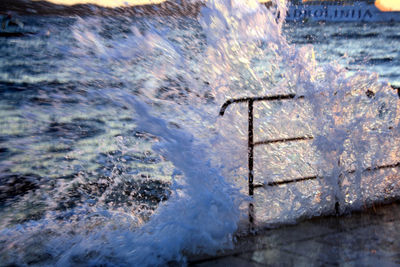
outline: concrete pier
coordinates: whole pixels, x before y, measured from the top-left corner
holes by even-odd
[[[400,202],[373,208],[360,212],[338,217],[327,217],[317,218],[292,225],[264,231],[253,236],[249,236],[239,239],[233,250],[219,252],[216,256],[191,256],[189,266],[314,266],[400,266]]]

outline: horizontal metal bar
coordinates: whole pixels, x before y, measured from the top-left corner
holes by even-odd
[[[262,141],[254,142],[254,146],[259,145],[263,145],[275,143],[286,142],[300,141],[307,140],[312,140],[313,138],[313,136],[303,136],[303,137],[285,138],[279,139],[275,139]]]
[[[256,184],[255,183],[254,188],[259,188],[263,187],[264,188],[268,186],[270,187],[275,186],[286,184],[287,184],[304,181],[309,180],[313,180],[319,178],[318,176],[309,176],[307,177],[302,177],[291,180],[287,180],[277,181],[269,182],[265,184]]]
[[[233,99],[227,100],[222,106],[219,113],[220,116],[223,116],[227,107],[231,104],[236,103],[252,101],[252,102],[261,101],[274,101],[281,100],[300,99],[305,97],[303,96],[297,96],[296,98],[296,94],[287,94],[283,95],[284,94],[280,95],[265,96],[259,97],[249,97]]]
[[[302,177],[291,180],[276,181],[265,183],[267,184],[256,184],[255,183],[254,188],[264,188],[267,186],[271,186],[269,187],[276,186],[286,184],[288,184],[298,182],[320,178],[322,178],[323,177],[315,176],[305,176],[307,177]],[[368,167],[367,169],[363,170],[363,172],[374,171],[378,170],[383,169],[395,168],[400,167],[400,162],[393,164],[384,165],[373,167]],[[357,172],[354,170],[348,170],[350,171],[346,171],[346,173],[351,174]]]
[[[376,170],[392,168],[400,167],[400,162],[399,162],[392,164],[384,165],[373,167],[368,167],[367,169],[363,170],[363,172],[372,171],[376,171]],[[347,173],[351,174],[356,172],[356,170],[351,170],[347,171]]]

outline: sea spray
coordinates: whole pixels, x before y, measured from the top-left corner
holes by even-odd
[[[154,149],[170,160],[176,168],[176,174],[181,178],[175,178],[171,187],[172,193],[167,202],[159,206],[148,222],[132,231],[123,227],[113,231],[109,227],[105,229],[97,229],[83,240],[78,242],[64,254],[57,264],[61,266],[71,264],[71,257],[84,257],[81,251],[90,251],[101,254],[88,261],[94,264],[101,264],[109,258],[119,259],[117,265],[151,266],[163,264],[169,261],[186,262],[182,252],[189,253],[213,253],[219,249],[232,247],[233,234],[238,228],[238,220],[240,216],[240,195],[232,184],[228,183],[207,161],[202,147],[193,143],[193,137],[188,133],[178,129],[170,129],[165,121],[149,114],[145,105],[131,96],[122,95],[123,101],[134,108],[139,119],[140,128],[162,139]]]
[[[332,208],[336,213],[340,213],[370,205],[378,199],[385,199],[382,195],[382,189],[388,186],[378,182],[383,177],[377,178],[375,182],[370,179],[377,176],[372,173],[365,173],[366,170],[378,166],[394,164],[399,159],[390,155],[397,153],[389,148],[399,143],[394,138],[399,129],[397,107],[398,103],[393,91],[387,83],[378,81],[378,75],[371,73],[359,72],[352,74],[334,62],[327,64],[317,64],[314,56],[308,56],[305,52],[303,56],[299,56],[291,67],[291,75],[287,75],[288,81],[298,86],[300,94],[304,95],[313,115],[306,119],[311,125],[314,137],[314,145],[318,158],[316,162],[316,172],[327,182],[323,190],[332,192],[332,197],[326,197],[332,202]],[[397,170],[388,170],[388,177],[392,176],[391,172]],[[397,183],[395,178],[388,183]],[[382,147],[377,147],[378,142]]]
[[[391,192],[398,191],[398,180],[395,169],[389,169],[373,182],[374,172],[364,172],[378,166],[396,164],[398,141],[395,137],[399,131],[398,112],[398,100],[388,84],[380,82],[377,75],[361,72],[351,73],[337,63],[319,64],[315,59],[315,52],[311,44],[301,47],[289,44],[282,34],[277,13],[285,10],[270,10],[253,2],[227,1],[211,1],[200,19],[200,23],[206,33],[208,45],[207,55],[210,62],[219,62],[210,67],[211,86],[217,99],[222,103],[229,98],[293,93],[306,98],[297,100],[292,103],[267,103],[257,104],[255,108],[256,128],[256,141],[261,138],[274,139],[313,135],[314,141],[309,144],[293,144],[260,147],[256,147],[256,182],[282,181],[315,175],[322,180],[302,182],[294,186],[280,186],[256,193],[255,201],[258,205],[258,221],[265,221],[267,225],[276,221],[293,221],[300,217],[306,217],[321,214],[339,213],[369,205],[378,199],[385,199],[384,189],[389,187]],[[221,121],[220,127],[226,127],[226,139],[236,131],[240,133],[241,145],[245,147],[246,135],[244,131],[247,127],[243,120],[247,115],[246,105],[242,107],[230,106]],[[247,162],[237,156],[236,160],[244,167]],[[235,121],[235,123],[227,127],[226,121]],[[392,177],[383,182],[382,176]],[[376,148],[378,143],[384,144],[380,149]],[[235,147],[234,140],[228,146]],[[389,156],[390,160],[382,160]],[[242,92],[237,95],[237,90]]]
[[[73,40],[69,46],[60,46],[61,57],[73,67],[61,75],[51,77],[72,77],[80,82],[72,85],[54,83],[62,88],[55,94],[51,83],[40,87],[40,111],[43,119],[34,134],[56,141],[48,150],[57,152],[54,162],[49,168],[57,179],[26,192],[8,202],[7,225],[1,231],[1,260],[7,264],[68,265],[161,265],[173,261],[185,264],[185,255],[192,253],[213,253],[217,250],[231,247],[240,219],[247,219],[246,200],[239,191],[246,192],[247,160],[246,106],[230,106],[223,118],[218,117],[219,106],[229,98],[290,93],[306,96],[293,102],[260,103],[256,108],[257,140],[313,134],[314,142],[257,147],[255,177],[259,183],[275,181],[316,173],[323,178],[289,185],[257,190],[254,201],[257,206],[256,220],[261,226],[294,222],[300,218],[335,213],[335,201],[340,204],[339,212],[399,196],[398,169],[388,168],[367,176],[362,170],[376,165],[393,163],[399,155],[399,103],[393,91],[374,74],[362,73],[351,74],[335,63],[319,64],[312,46],[291,45],[282,34],[283,12],[265,8],[253,0],[244,5],[242,1],[208,1],[197,24],[195,19],[169,18],[117,19],[112,18],[78,19],[72,30]],[[29,157],[43,159],[35,152],[43,150],[43,143],[28,138],[21,145],[29,144]],[[65,174],[53,166],[61,166],[59,162],[67,165],[69,173]],[[22,179],[29,186],[31,175]],[[63,149],[67,152],[65,158],[58,156]],[[32,169],[38,172],[45,168],[41,165]],[[31,124],[40,122],[32,116]]]
[[[112,160],[110,168],[101,168],[101,175],[93,177],[91,170],[82,170],[70,179],[66,177],[54,182],[52,191],[47,197],[46,206],[50,209],[43,218],[32,222],[28,221],[2,231],[5,240],[13,240],[10,245],[11,250],[1,250],[4,262],[21,264],[38,262],[45,264],[64,266],[80,264],[93,265],[103,264],[125,266],[161,265],[169,261],[186,262],[183,253],[213,253],[217,250],[232,246],[233,236],[238,227],[238,222],[241,217],[240,206],[243,198],[233,184],[226,181],[216,168],[220,163],[211,160],[207,150],[210,144],[197,140],[188,129],[192,127],[193,133],[202,133],[208,136],[213,134],[209,122],[200,120],[209,113],[201,114],[192,100],[192,107],[186,104],[177,109],[172,106],[176,101],[185,100],[186,95],[174,94],[174,89],[181,94],[187,90],[179,86],[156,91],[165,77],[177,78],[174,71],[181,72],[180,56],[170,42],[156,33],[143,35],[133,28],[133,38],[118,43],[87,29],[81,29],[86,26],[82,19],[78,21],[80,35],[75,35],[79,41],[78,47],[62,48],[76,58],[76,67],[86,74],[86,79],[98,75],[106,78],[111,84],[120,82],[135,88],[129,67],[133,60],[140,61],[135,67],[156,68],[155,72],[144,73],[144,90],[122,92],[117,88],[106,90],[102,88],[91,89],[86,87],[83,92],[86,96],[94,96],[99,106],[112,101],[118,109],[130,110],[136,133],[149,138],[151,142],[161,141],[152,152],[166,158],[175,168],[169,191],[168,201],[160,204],[157,210],[150,215],[142,216],[137,200],[128,197],[125,203],[120,201],[140,189],[125,186],[147,179],[137,175],[129,174],[129,167],[123,162],[130,158],[130,149],[123,145],[119,157],[117,151],[99,158],[99,163],[108,164],[107,160]],[[150,103],[162,116],[150,115],[141,101]],[[70,128],[69,124],[54,123],[53,131],[65,131]],[[146,65],[153,63],[145,58],[155,56],[152,52],[157,53],[162,64]],[[157,181],[157,172],[152,171],[154,181],[149,183],[145,196]],[[181,117],[184,122],[194,120],[199,126],[206,125],[200,129],[182,122]],[[110,145],[99,139],[99,150]],[[22,244],[30,244],[30,239],[33,243],[32,249],[28,249]],[[193,115],[188,119],[180,115],[185,113]],[[177,62],[178,67],[172,68],[170,62]],[[81,110],[91,103],[82,103]],[[98,25],[99,20],[92,20],[93,25]],[[201,98],[197,103],[208,102]],[[167,176],[169,170],[160,172]],[[19,256],[11,259],[13,252]],[[120,134],[115,140],[120,143]],[[192,95],[199,96],[199,90]],[[136,100],[133,94],[140,94]],[[141,194],[134,194],[140,199]],[[140,143],[135,145],[146,146]]]
[[[191,114],[190,120],[199,113],[198,107],[192,101],[191,106],[183,104],[177,109],[172,111],[174,115],[165,113],[170,107],[169,96],[174,94],[173,90],[178,88],[168,88],[167,95],[160,95],[154,90],[158,88],[155,83],[147,83],[140,96],[147,102],[160,105],[163,118],[150,115],[144,105],[137,100],[131,95],[109,90],[100,92],[105,98],[112,99],[119,105],[125,103],[124,107],[130,109],[134,108],[138,129],[159,138],[163,141],[154,146],[154,150],[174,164],[177,175],[171,187],[172,192],[167,202],[159,206],[156,212],[151,216],[149,221],[126,237],[121,237],[120,231],[103,231],[108,234],[94,234],[89,236],[85,242],[78,242],[62,256],[58,262],[59,265],[67,264],[82,251],[98,251],[99,238],[109,240],[117,238],[117,243],[109,241],[111,247],[102,251],[100,256],[89,261],[100,263],[109,257],[122,257],[121,266],[124,262],[133,262],[139,265],[148,265],[161,264],[170,260],[183,261],[182,252],[193,253],[212,253],[219,249],[232,246],[233,235],[237,228],[238,221],[241,217],[240,209],[242,197],[232,183],[227,183],[225,178],[219,175],[208,155],[205,151],[210,146],[197,142],[190,132],[185,132],[187,120],[174,120],[182,125],[175,126],[166,120],[171,119],[182,112]],[[162,53],[164,66],[168,62],[176,62],[176,65],[170,63],[166,73],[153,70],[149,78],[158,83],[167,76],[172,77],[182,72],[181,56],[169,42],[156,33],[151,33],[144,36],[134,28],[134,37],[119,43],[99,44],[103,38],[93,32],[83,31],[81,27],[77,40],[83,40],[78,51],[87,51],[90,45],[92,54],[96,55],[95,60],[91,56],[88,65],[82,64],[84,68],[123,82],[129,84],[129,77],[119,77],[108,71],[116,65],[125,66],[132,59],[129,55],[135,55],[137,60],[147,61],[145,57],[150,56],[154,52],[171,51],[171,53]],[[100,66],[90,64],[100,59],[104,63]],[[142,39],[141,46],[134,45],[138,39]],[[142,45],[144,41],[151,43],[151,46]],[[197,90],[192,94],[197,96],[200,92]],[[156,256],[152,255],[154,251],[158,251]],[[85,25],[81,20],[79,26]],[[123,49],[127,49],[125,53],[121,53]],[[196,133],[199,129],[192,128]],[[179,100],[179,96],[173,100]]]
[[[154,146],[154,150],[162,155],[174,164],[178,178],[174,179],[171,189],[172,193],[167,202],[159,207],[147,223],[135,231],[134,235],[127,239],[118,246],[118,254],[129,262],[147,265],[160,264],[169,260],[183,261],[182,252],[193,253],[212,253],[219,249],[232,246],[233,235],[237,228],[238,221],[241,217],[240,209],[242,197],[232,183],[227,183],[214,167],[215,163],[211,162],[207,151],[208,145],[199,143],[191,133],[182,131],[188,126],[182,125],[177,127],[167,123],[167,119],[173,119],[171,114],[163,113],[162,118],[149,114],[145,105],[133,97],[127,94],[119,96],[116,92],[110,91],[101,93],[119,103],[127,103],[124,107],[133,108],[138,119],[137,124],[140,130],[158,137],[163,141]],[[146,61],[145,57],[154,52],[153,48],[164,51],[176,51],[174,47],[157,33],[142,35],[135,30],[135,40],[142,38],[153,45],[151,46],[130,47],[134,42],[128,40],[105,50],[101,47],[95,51],[103,62],[112,63],[118,62],[123,65],[132,58],[125,53],[121,54],[122,48],[127,48],[134,53],[141,52],[135,56]],[[163,112],[169,109],[171,105],[168,101],[169,95],[173,95],[174,88],[168,88],[167,96],[157,94],[155,84],[149,82],[140,97],[149,96],[144,101],[164,106]],[[163,64],[170,61],[177,62],[169,65],[166,76],[175,76],[177,71],[182,76],[182,69],[181,54],[172,52],[167,54],[163,53]],[[190,106],[184,104],[172,111],[175,116],[182,112],[191,113],[191,121],[199,113],[198,106],[192,102]],[[153,69],[152,78],[156,83],[165,78],[164,73]],[[110,74],[97,67],[89,69],[108,75]],[[92,42],[98,42],[101,38],[89,38]],[[117,78],[129,84],[129,79]],[[157,257],[151,256],[155,251],[159,251]],[[73,251],[80,251],[79,243]],[[196,90],[193,94],[197,96],[200,90]],[[78,36],[79,39],[87,40],[88,38]],[[181,121],[174,119],[181,124],[189,121]],[[173,101],[180,100],[176,96]],[[200,130],[191,128],[196,132]]]

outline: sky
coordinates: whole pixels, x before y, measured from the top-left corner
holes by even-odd
[[[132,6],[133,5],[156,4],[164,2],[166,0],[46,0],[49,2],[66,5],[83,4],[95,4],[100,6],[111,7],[119,7],[128,5]]]
[[[133,5],[154,4],[161,3],[166,0],[47,0],[50,2],[68,5],[88,3],[95,4],[108,7],[117,7],[127,5]],[[380,10],[385,11],[400,11],[400,0],[376,0],[375,4]],[[260,0],[260,2],[267,2],[271,0]]]
[[[380,10],[385,11],[400,11],[400,0],[376,0],[375,4]]]

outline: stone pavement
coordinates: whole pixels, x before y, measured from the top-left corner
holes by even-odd
[[[243,237],[239,239],[234,249],[218,253],[217,256],[195,256],[189,257],[190,261],[189,266],[301,266],[377,266],[381,267],[388,266],[400,266],[400,202],[386,205],[340,217],[321,217],[302,222],[298,224],[265,231],[254,236]]]

